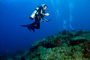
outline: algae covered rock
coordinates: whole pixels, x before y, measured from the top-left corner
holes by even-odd
[[[78,36],[76,37],[71,38],[70,45],[73,45],[71,46],[76,45],[82,43],[83,43],[88,40],[84,37]]]
[[[90,41],[88,40],[90,39],[86,36],[89,36],[90,33],[86,34],[83,30],[78,31],[68,32],[64,30],[63,32],[59,32],[59,33],[48,37],[36,42],[33,44],[32,43],[33,48],[31,48],[30,50],[34,49],[31,53],[30,51],[31,55],[30,53],[26,58],[28,60],[28,59],[33,60],[33,59],[36,60],[86,60],[90,59],[90,57],[89,59],[90,54],[87,53],[90,52],[85,49],[88,48],[89,49],[88,45],[89,47],[89,44],[84,42]],[[38,48],[35,48],[34,47],[36,47]]]
[[[74,31],[70,32],[65,30],[61,32],[60,32],[57,34],[50,36],[47,37],[41,40],[39,40],[32,44],[30,49],[27,51],[21,56],[19,56],[21,57],[16,59],[18,60],[90,60],[90,34],[88,31],[86,34],[86,32],[82,30],[78,31]]]

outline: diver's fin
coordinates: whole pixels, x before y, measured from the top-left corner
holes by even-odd
[[[35,32],[35,28],[31,25],[28,26],[34,31],[32,32]]]
[[[23,27],[28,27],[30,25],[19,25]]]
[[[35,32],[35,28],[31,25],[30,24],[28,25],[20,25],[23,27],[27,27],[27,28],[30,32],[32,29],[34,33]]]

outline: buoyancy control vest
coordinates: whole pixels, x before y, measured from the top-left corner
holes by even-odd
[[[45,11],[44,11],[42,6],[38,6],[32,14],[31,14],[30,18],[32,21],[35,17],[36,16],[40,16],[42,19],[43,15],[44,13],[45,15]],[[42,12],[41,13],[41,11],[42,11]]]

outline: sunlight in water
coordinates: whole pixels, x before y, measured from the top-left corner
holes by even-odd
[[[75,29],[69,24],[70,29],[73,30]]]
[[[55,5],[53,0],[51,0],[51,3],[54,9],[55,9]]]
[[[69,18],[70,23],[71,23],[73,19],[72,15],[70,15]]]
[[[56,10],[57,16],[58,18],[60,15],[59,9]]]
[[[74,29],[71,24],[73,19],[72,12],[72,10],[74,6],[73,1],[70,1],[69,4],[70,15],[69,16],[69,26],[71,30],[75,30]]]
[[[63,20],[63,29],[66,30],[66,20]]]

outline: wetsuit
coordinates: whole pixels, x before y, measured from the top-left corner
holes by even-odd
[[[40,20],[43,19],[44,19],[45,10],[43,10],[43,9],[40,5],[39,9],[36,14],[35,18],[35,22],[34,22],[31,24],[34,28],[39,29],[40,29]],[[36,23],[36,27],[35,25]]]

